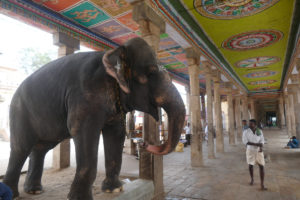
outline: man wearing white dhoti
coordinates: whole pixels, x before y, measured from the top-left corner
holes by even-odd
[[[261,188],[262,190],[266,190],[268,188],[265,188],[264,183],[264,167],[265,163],[263,151],[264,138],[263,133],[261,129],[257,128],[256,120],[252,119],[249,122],[249,128],[244,130],[243,133],[243,142],[247,147],[246,154],[247,162],[249,166],[249,170],[251,178],[250,186],[251,184],[252,186],[254,182],[253,175],[253,166],[257,163],[259,166],[260,175],[261,183]]]

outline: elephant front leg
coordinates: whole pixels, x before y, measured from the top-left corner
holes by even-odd
[[[105,192],[118,192],[122,191],[122,184],[120,180],[119,179],[120,169],[121,171],[122,157],[123,148],[125,137],[125,129],[124,124],[119,121],[116,122],[112,124],[106,125],[102,132],[103,132],[104,147],[105,153],[105,159],[106,177],[102,184],[102,190]]]
[[[73,138],[75,146],[76,154],[76,159],[77,165],[75,177],[68,195],[68,200],[93,200],[92,189],[92,185],[95,180],[97,172],[98,146],[99,142],[100,130],[94,127],[90,124],[85,124],[78,132],[74,133]]]

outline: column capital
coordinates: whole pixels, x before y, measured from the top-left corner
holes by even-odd
[[[296,66],[296,68],[299,72],[300,70],[300,58],[296,58],[295,64]]]
[[[211,74],[212,73],[212,69],[211,68],[212,64],[208,61],[202,61],[201,64],[204,70],[205,74]]]
[[[194,64],[199,65],[200,61],[200,55],[199,51],[198,51],[194,48],[192,47],[187,48],[185,49],[186,53],[186,57],[188,62],[188,65],[192,65]]]
[[[217,70],[212,70],[212,78],[215,84],[216,83],[220,83],[220,72]]]
[[[153,23],[158,28],[156,32],[158,32],[158,34],[164,33],[165,31],[165,21],[143,1],[132,1],[131,4],[133,5],[132,18],[135,22],[136,21],[139,25],[141,21],[144,21]],[[147,32],[151,32],[151,30],[146,30],[145,29],[144,34],[147,34]],[[148,27],[148,29],[151,29],[151,27]],[[147,27],[142,27],[145,28]]]
[[[292,74],[290,77],[290,78],[292,82],[292,84],[298,84],[299,82],[299,75],[297,74]]]
[[[290,93],[294,93],[294,88],[298,87],[298,84],[292,83],[293,84],[289,84],[287,85],[287,89],[288,95]]]
[[[80,48],[80,41],[64,33],[60,32],[54,32],[53,35],[53,44],[61,47],[64,46],[71,48],[75,50],[79,50]]]

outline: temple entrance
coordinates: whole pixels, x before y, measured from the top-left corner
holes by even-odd
[[[266,122],[268,127],[273,127],[277,126],[277,117],[276,112],[272,112],[274,111],[270,112],[266,112]]]

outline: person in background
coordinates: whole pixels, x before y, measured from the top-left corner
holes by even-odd
[[[243,131],[243,136],[242,140],[246,147],[247,148],[246,153],[247,162],[249,166],[249,171],[251,179],[250,184],[251,185],[255,184],[254,183],[253,172],[253,166],[257,163],[259,166],[260,175],[261,183],[261,190],[267,190],[264,185],[264,178],[265,174],[264,167],[265,163],[263,151],[264,138],[263,133],[261,129],[257,128],[256,120],[255,119],[251,119],[249,123],[249,128]]]
[[[204,138],[208,146],[208,125],[206,125],[205,128],[205,133]]]
[[[0,182],[0,199],[3,200],[12,200],[12,196],[13,197],[11,189],[6,185],[5,184]]]
[[[191,131],[190,127],[190,123],[188,122],[186,126],[184,128],[186,136],[187,144],[188,145],[190,145]]]
[[[242,120],[242,123],[243,131],[249,128],[248,123],[247,125],[247,120]]]
[[[299,148],[299,142],[296,137],[297,136],[294,136],[290,138],[290,140],[287,145],[288,148]]]

